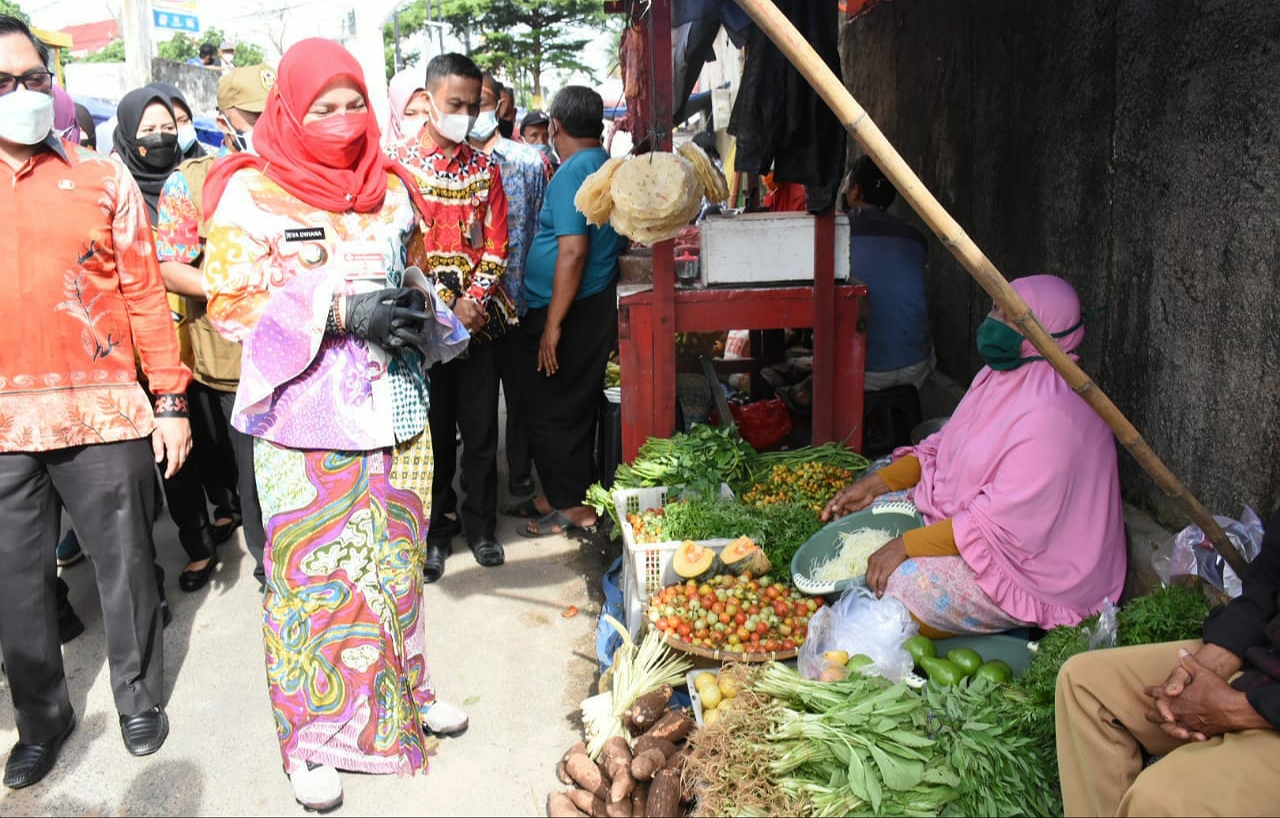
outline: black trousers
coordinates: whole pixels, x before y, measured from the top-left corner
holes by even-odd
[[[505,448],[509,479],[514,481],[531,477],[533,463],[528,438],[525,400],[523,394],[526,379],[521,365],[520,346],[525,342],[518,329],[513,329],[495,343],[498,348],[497,362],[503,397],[506,409]]]
[[[444,515],[457,509],[457,497],[452,486],[458,464],[455,429],[461,433],[463,443],[461,468],[468,489],[461,506],[461,517],[469,544],[495,538],[497,521],[497,462],[499,377],[497,363],[498,350],[494,342],[472,343],[465,358],[434,366],[429,370],[430,396],[429,424],[433,442],[434,466],[430,531],[438,529]]]
[[[597,476],[594,451],[600,399],[608,356],[617,343],[617,286],[611,286],[602,292],[576,301],[568,311],[561,328],[561,338],[557,349],[558,371],[550,376],[537,371],[537,358],[541,335],[546,322],[547,309],[530,309],[519,327],[524,341],[520,348],[526,380],[523,394],[527,407],[526,418],[531,450],[544,493],[552,506],[559,509],[583,505],[586,491]]]
[[[247,549],[255,561],[253,575],[260,582],[265,582],[265,574],[263,561],[266,538],[254,470],[253,437],[242,432],[230,425],[236,394],[224,391],[219,398],[234,457],[242,518],[242,532]]]
[[[155,471],[151,441],[147,439],[84,446],[46,452],[0,454],[0,523],[5,530],[0,549],[0,638],[21,742],[45,743],[57,734],[71,714],[59,641],[55,548],[60,529],[59,504],[64,506],[76,530],[94,533],[80,543],[94,569],[102,607],[112,687],[118,712],[130,716],[161,703],[163,691],[162,625],[154,565],[155,553],[151,526],[156,512]]]
[[[203,491],[214,509],[215,517],[239,515],[241,511],[237,481],[237,463],[229,432],[229,415],[223,411],[222,397],[228,393],[213,389],[193,380],[187,391],[193,440],[192,463],[199,476]]]

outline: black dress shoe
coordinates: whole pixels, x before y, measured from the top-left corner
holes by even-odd
[[[533,494],[536,488],[534,480],[531,475],[521,478],[511,477],[508,482],[508,486],[510,494],[515,497],[521,497]]]
[[[505,553],[502,545],[492,538],[484,538],[469,545],[477,563],[485,567],[496,567],[505,563]]]
[[[73,712],[64,730],[50,741],[40,744],[28,744],[21,742],[15,744],[5,764],[4,781],[5,786],[11,789],[19,789],[35,784],[44,778],[54,766],[61,747],[77,723]]]
[[[429,541],[424,566],[424,581],[429,584],[437,581],[442,577],[445,569],[445,562],[451,551],[451,546],[446,542],[435,542]]]
[[[167,716],[162,706],[158,705],[140,713],[132,716],[120,715],[120,724],[125,747],[133,756],[145,756],[156,752],[163,744],[168,735],[169,727]]]
[[[212,556],[202,569],[184,571],[179,575],[178,584],[182,591],[190,593],[200,590],[207,585],[219,562],[216,552]]]

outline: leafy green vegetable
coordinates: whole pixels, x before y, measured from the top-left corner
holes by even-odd
[[[789,581],[791,559],[797,549],[824,525],[808,508],[795,504],[782,504],[760,508],[749,507],[735,501],[698,497],[667,504],[663,513],[664,538],[670,540],[698,540],[728,537],[747,536],[761,546],[773,567],[773,574]]]
[[[1174,585],[1161,587],[1144,596],[1135,598],[1120,608],[1117,617],[1117,643],[1122,646],[1147,644],[1196,638],[1201,635],[1202,625],[1210,610],[1210,602],[1199,587]]]

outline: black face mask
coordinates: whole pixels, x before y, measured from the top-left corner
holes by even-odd
[[[163,169],[171,167],[174,163],[178,155],[178,142],[176,134],[162,133],[153,133],[137,139],[136,150],[140,160],[148,166],[157,169]]]
[[[514,132],[515,124],[514,120],[499,119],[498,122],[497,128],[502,138],[511,139]]]

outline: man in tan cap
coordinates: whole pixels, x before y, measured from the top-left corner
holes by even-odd
[[[269,66],[261,64],[234,68],[228,71],[221,77],[218,88],[217,100],[219,109],[218,124],[224,135],[224,145],[227,152],[252,152],[250,136],[253,127],[264,109],[268,93],[275,83],[275,70]]]
[[[159,199],[156,238],[157,252],[166,287],[173,296],[181,296],[182,307],[187,316],[194,378],[189,396],[192,408],[197,468],[202,472],[222,475],[229,467],[236,475],[245,544],[256,562],[255,577],[264,581],[262,562],[265,539],[252,466],[252,439],[229,425],[239,379],[241,345],[224,339],[207,320],[200,267],[206,236],[206,221],[201,202],[204,181],[217,156],[184,161],[166,182]],[[229,69],[218,81],[218,125],[225,135],[222,156],[252,150],[251,133],[275,81],[275,69],[262,64]],[[219,561],[215,553],[211,559],[192,561],[179,578],[180,589],[191,592],[206,586]]]

